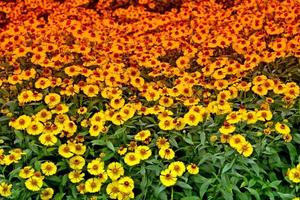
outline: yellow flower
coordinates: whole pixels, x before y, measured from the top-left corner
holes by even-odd
[[[31,117],[30,117],[26,115],[23,115],[19,116],[16,120],[12,121],[10,121],[9,125],[18,130],[23,130],[27,128],[31,123]]]
[[[135,153],[139,154],[139,155],[141,159],[141,160],[145,160],[149,158],[152,154],[151,149],[147,146],[139,146],[135,149]]]
[[[63,124],[64,130],[64,131],[68,132],[69,136],[72,136],[77,130],[77,126],[73,121],[67,120],[66,121],[65,120]]]
[[[19,173],[19,177],[24,178],[22,179],[26,179],[34,175],[34,170],[31,166],[27,166],[23,168],[22,168]]]
[[[173,119],[174,118],[169,117],[165,117],[167,118],[164,118],[159,121],[159,125],[158,123],[160,129],[163,130],[170,130],[174,129],[174,124],[172,123]]]
[[[81,143],[75,143],[77,144],[70,143],[70,145],[72,153],[76,154],[77,155],[82,155],[84,154],[86,150],[86,146]]]
[[[120,148],[119,146],[118,153],[119,155],[123,155],[127,152],[127,148],[123,146],[121,146]]]
[[[55,145],[58,140],[57,137],[56,137],[51,133],[43,133],[43,134],[39,136],[39,140],[43,145],[47,146],[51,146]]]
[[[236,127],[232,125],[227,122],[224,122],[224,125],[220,128],[219,129],[220,133],[227,135],[234,132],[236,128]]]
[[[78,114],[85,114],[87,112],[87,108],[85,107],[80,107],[77,111]]]
[[[275,125],[275,130],[279,133],[285,135],[285,134],[289,134],[290,132],[290,128],[286,125],[279,122],[278,121]]]
[[[76,170],[80,170],[84,167],[85,163],[85,159],[81,156],[75,155],[77,156],[73,156],[69,161],[69,165],[71,169]]]
[[[114,162],[110,163],[107,167],[107,174],[112,181],[113,179],[113,181],[118,179],[119,177],[124,175],[124,169],[120,163],[118,162]]]
[[[19,154],[11,152],[10,154],[6,155],[5,155],[3,160],[5,165],[9,165],[13,163],[18,163],[18,162],[21,158],[21,154]]]
[[[252,87],[252,91],[257,94],[261,96],[265,96],[268,92],[268,90],[262,85],[255,85]]]
[[[86,188],[85,183],[82,183],[77,186],[76,187],[77,191],[81,194],[84,194],[86,192]]]
[[[59,104],[61,100],[61,96],[55,93],[49,93],[49,94],[45,96],[44,100],[45,102],[49,107],[50,108],[52,108]]]
[[[143,130],[139,132],[134,136],[135,141],[136,140],[139,141],[144,141],[151,136],[151,134],[150,130]]]
[[[158,140],[157,138],[156,144],[159,149],[164,148],[169,148],[170,146],[170,144],[166,138],[162,137],[158,137]]]
[[[88,163],[87,167],[87,171],[92,175],[98,175],[104,171],[104,162],[103,162],[98,158],[96,159],[95,159]]]
[[[92,125],[89,130],[90,135],[94,137],[95,137],[99,136],[102,131],[104,127],[104,124],[102,123],[98,123],[96,124],[92,124]]]
[[[171,170],[173,175],[178,176],[182,176],[185,171],[186,168],[185,167],[184,163],[180,161],[175,161],[177,162],[173,162],[169,165],[168,169]]]
[[[253,149],[252,145],[248,142],[244,142],[240,144],[237,148],[237,150],[238,152],[246,157],[248,157],[253,153]]]
[[[117,181],[113,181],[113,182],[108,184],[106,188],[106,193],[108,194],[111,199],[117,199],[118,197],[121,193],[119,189],[119,182]]]
[[[194,175],[199,173],[199,168],[196,164],[192,163],[187,166],[187,170],[189,173]]]
[[[85,86],[84,86],[82,90],[83,90],[83,93],[89,97],[94,97],[98,95],[100,89],[99,88],[97,85],[87,85]]]
[[[297,168],[292,168],[294,169],[289,169],[287,173],[287,175],[289,179],[290,180],[295,183],[300,183],[300,170]]]
[[[35,116],[36,116],[36,120],[38,121],[45,122],[51,119],[52,117],[52,116],[51,112],[45,109],[42,109],[42,110],[38,112]]]
[[[85,188],[87,192],[91,193],[95,193],[100,191],[101,187],[101,183],[99,179],[97,178],[89,178],[85,183]]]
[[[51,83],[49,79],[42,77],[38,79],[35,83],[35,88],[41,89],[45,89],[49,87],[50,87]]]
[[[40,194],[41,199],[44,200],[48,200],[52,199],[54,192],[55,191],[51,188],[46,188],[42,190]]]
[[[33,100],[33,92],[30,90],[27,90],[23,91],[19,94],[17,98],[20,104],[22,104],[30,102]]]
[[[192,126],[196,126],[200,123],[199,122],[203,121],[203,119],[201,115],[202,114],[199,114],[195,112],[191,111],[193,112],[187,112],[184,116],[184,123],[186,123],[188,125]]]
[[[98,178],[101,183],[101,184],[105,182],[106,181],[108,177],[107,173],[103,170],[100,174],[97,175]]]
[[[63,144],[59,146],[58,151],[58,152],[61,156],[65,158],[69,158],[73,156],[73,152],[71,151],[71,147],[67,144]]]
[[[12,194],[11,193],[12,184],[8,184],[4,182],[0,183],[0,196],[7,197],[8,197]]]
[[[125,100],[122,98],[116,97],[118,98],[115,98],[111,99],[110,104],[110,105],[112,108],[117,110],[123,107],[125,103]]]
[[[271,111],[267,110],[261,110],[257,112],[257,119],[261,121],[267,121],[271,120],[273,116]]]
[[[55,108],[54,108],[50,111],[54,114],[63,114],[68,112],[69,111],[69,107],[65,104],[64,103],[60,103],[56,105]]]
[[[55,164],[53,162],[47,161],[41,164],[41,169],[44,175],[45,174],[46,176],[50,176],[53,175],[57,172],[57,168]]]
[[[84,178],[84,176],[85,174],[80,171],[74,170],[75,171],[71,171],[68,175],[68,177],[72,183],[77,183],[81,182]]]
[[[226,121],[231,124],[234,124],[239,122],[242,118],[242,116],[237,112],[233,112],[229,113],[226,117]]]
[[[124,177],[123,177],[118,181],[119,185],[119,190],[124,193],[128,193],[134,189],[134,181],[132,180],[133,179],[127,176],[126,176]]]
[[[242,115],[244,121],[245,120],[247,123],[248,124],[253,124],[257,122],[257,115],[255,111],[250,111]]]
[[[31,177],[25,181],[25,185],[28,190],[35,191],[39,191],[41,188],[43,184],[43,180],[41,178]]]
[[[40,122],[36,121],[33,121],[26,129],[27,133],[30,135],[38,135],[42,133],[44,129],[44,125]]]
[[[159,151],[159,156],[162,158],[169,160],[173,159],[175,155],[175,152],[170,148],[161,148]]]
[[[139,164],[141,159],[139,155],[139,154],[131,152],[129,153],[127,153],[124,158],[124,161],[127,165],[132,166]]]
[[[231,137],[229,141],[230,146],[233,148],[238,148],[242,143],[246,142],[246,139],[244,138],[245,137],[239,134],[236,134],[232,136]]]
[[[173,99],[169,97],[161,97],[159,101],[159,105],[163,106],[164,107],[171,107],[173,104]]]
[[[160,179],[161,182],[164,186],[169,187],[175,185],[177,180],[176,176],[174,175],[170,169],[166,169],[162,171],[161,170]]]

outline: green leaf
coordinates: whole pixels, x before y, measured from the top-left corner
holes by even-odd
[[[10,118],[6,116],[2,116],[1,118],[0,116],[0,122],[3,122],[11,120],[10,119]]]
[[[201,185],[199,193],[200,193],[200,199],[203,199],[203,197],[207,190],[210,184],[211,184],[216,180],[214,179],[209,179]]]
[[[181,181],[177,181],[176,185],[182,188],[191,190],[192,189],[193,189],[190,185]]]
[[[235,158],[231,163],[227,163],[223,168],[221,173],[223,174],[224,173],[231,169],[235,161]]]
[[[245,188],[257,199],[255,200],[260,200],[260,197],[257,191],[251,188],[247,187]]]
[[[180,199],[182,200],[200,200],[200,198],[196,196],[187,196],[189,197],[184,197]]]
[[[178,145],[174,137],[170,137],[169,140],[170,144],[175,147],[178,148]]]
[[[281,184],[280,183],[283,181],[278,180],[276,181],[274,181],[269,184],[269,187],[271,187],[275,189],[279,189],[278,188],[277,186]]]
[[[281,198],[285,200],[291,199],[295,198],[295,195],[291,194],[289,194],[278,192],[278,194],[280,197]]]
[[[99,140],[92,140],[91,143],[94,147],[96,145],[103,146],[106,144],[103,140],[97,139]]]
[[[296,148],[293,144],[289,143],[286,144],[286,145],[288,149],[290,157],[292,164],[296,163],[297,161],[298,154]]]
[[[115,152],[115,149],[112,143],[113,142],[107,141],[106,144],[108,148],[114,152]]]
[[[230,193],[229,191],[221,190],[222,195],[225,200],[233,200],[233,194],[230,190]]]
[[[164,200],[168,200],[167,193],[164,191],[162,191],[159,195],[159,199]]]
[[[160,186],[156,186],[158,185],[154,186],[154,193],[155,197],[158,197],[161,192],[166,189],[166,187],[162,185]]]

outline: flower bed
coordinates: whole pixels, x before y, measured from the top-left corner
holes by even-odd
[[[300,4],[298,0],[244,1],[155,1],[149,0],[127,1],[27,0],[0,2],[0,64],[0,197],[11,199],[177,199],[187,200],[208,199],[295,199],[299,194],[300,170],[300,143],[299,124],[300,107],[299,92],[300,74],[299,70],[300,44]]]

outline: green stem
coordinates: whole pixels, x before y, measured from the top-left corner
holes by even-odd
[[[171,199],[169,200],[173,200],[173,197],[174,193],[173,195],[174,191],[173,186],[171,189]]]

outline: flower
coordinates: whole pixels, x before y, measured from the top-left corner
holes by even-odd
[[[135,140],[140,141],[144,141],[151,136],[151,132],[148,130],[143,130],[139,132],[134,136],[134,138]]]
[[[248,142],[243,142],[238,146],[236,147],[238,148],[236,148],[238,152],[246,157],[248,157],[253,153],[253,149],[252,145]]]
[[[20,116],[15,120],[10,122],[10,126],[11,126],[16,129],[19,130],[25,130],[31,123],[31,117],[30,117],[26,115],[22,115]]]
[[[99,179],[97,178],[89,178],[85,183],[85,190],[90,193],[95,193],[100,191],[101,187],[101,183]]]
[[[41,178],[31,177],[29,178],[25,181],[25,185],[28,190],[35,191],[39,191],[41,188],[43,184],[43,180]]]
[[[49,200],[53,197],[54,191],[52,188],[46,188],[42,190],[40,194],[41,199],[44,200]]]
[[[127,176],[126,176],[124,177],[123,177],[118,181],[119,185],[119,190],[124,193],[128,193],[134,189],[134,183],[133,179]]]
[[[19,173],[19,177],[24,178],[22,179],[26,179],[34,175],[34,170],[31,166],[27,166],[23,168],[22,168]]]
[[[156,140],[156,144],[159,149],[164,148],[169,148],[170,147],[170,143],[168,141],[165,137],[158,137],[157,142]]]
[[[68,175],[68,177],[72,183],[78,183],[82,181],[83,179],[84,181],[84,176],[85,174],[78,170],[75,170],[71,171]]]
[[[185,171],[186,168],[185,167],[184,163],[180,161],[175,161],[177,162],[173,162],[169,165],[168,169],[170,169],[175,176],[182,176]]]
[[[44,100],[45,102],[49,107],[49,108],[53,108],[54,107],[60,103],[61,99],[60,95],[59,95],[55,93],[49,93],[49,94],[45,96]]]
[[[96,159],[95,159],[88,163],[87,167],[87,171],[92,175],[98,175],[104,171],[104,162],[103,162],[98,158]]]
[[[238,148],[242,143],[246,142],[246,139],[244,138],[245,137],[239,134],[234,134],[236,135],[231,136],[229,142],[230,146],[233,148]]]
[[[57,172],[57,168],[55,164],[53,162],[47,161],[41,164],[41,169],[44,175],[45,174],[46,176],[50,176],[53,175]]]
[[[234,132],[236,128],[236,127],[232,125],[227,122],[224,122],[224,125],[220,128],[219,129],[220,133],[227,135]]]
[[[194,175],[199,173],[199,168],[196,164],[192,163],[187,166],[187,170],[189,173]]]
[[[287,173],[287,175],[289,179],[290,180],[295,183],[300,183],[300,170],[297,168],[292,168],[294,169],[289,169]]]
[[[85,159],[81,156],[75,155],[77,156],[72,156],[74,157],[70,158],[69,163],[70,168],[74,170],[80,170],[84,167],[85,163]]]
[[[133,166],[139,164],[141,159],[139,154],[131,152],[130,152],[126,154],[124,158],[124,162],[129,166]]]
[[[169,160],[173,159],[175,156],[175,152],[170,148],[161,148],[159,151],[159,156],[162,158]]]
[[[4,197],[8,197],[12,194],[11,193],[12,184],[8,184],[4,182],[0,183],[0,196]]]
[[[27,133],[30,135],[38,135],[42,133],[44,129],[44,125],[40,122],[36,121],[33,121],[26,129]]]
[[[161,170],[160,176],[160,180],[163,185],[167,187],[169,187],[175,185],[177,180],[176,176],[174,175],[170,169],[166,169],[162,171]]]
[[[113,181],[113,182],[108,184],[106,188],[106,192],[112,200],[113,199],[117,199],[121,192],[120,193],[119,186],[119,182],[117,181]]]
[[[87,85],[82,88],[84,89],[82,89],[84,94],[89,97],[94,97],[98,95],[100,89],[99,88],[97,85]]]
[[[112,181],[113,179],[113,181],[118,179],[119,177],[124,175],[124,169],[120,163],[118,162],[114,162],[110,163],[107,167],[107,174]]]
[[[55,145],[58,140],[57,137],[56,138],[53,134],[49,133],[43,133],[43,134],[39,136],[39,140],[43,145],[47,146],[51,146]]]
[[[65,158],[69,158],[73,156],[74,155],[71,148],[68,144],[63,144],[59,146],[58,151],[59,155],[60,155]]]
[[[151,149],[147,146],[145,146],[141,145],[143,146],[139,146],[135,149],[135,153],[139,154],[141,160],[145,160],[149,158],[152,154]]]
[[[289,134],[290,132],[290,128],[286,125],[279,122],[278,121],[275,125],[275,130],[279,133],[285,135],[285,134]]]

